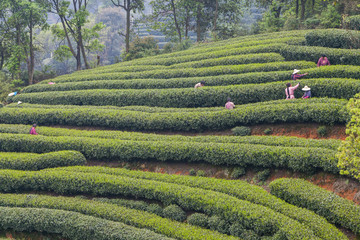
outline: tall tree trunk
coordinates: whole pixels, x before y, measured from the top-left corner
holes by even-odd
[[[29,50],[28,69],[28,84],[31,85],[33,84],[34,71],[35,61],[34,51],[33,40],[33,27],[32,12],[30,12],[29,25]],[[29,2],[32,2],[32,0],[29,0]]]
[[[81,27],[79,28],[78,29],[79,33],[78,34],[78,44],[80,47],[83,58],[85,64],[85,68],[88,69],[90,69],[90,66],[88,62],[85,50],[83,43],[82,35],[81,31]]]
[[[73,47],[69,36],[69,31],[68,33],[67,28],[65,24],[64,20],[62,16],[60,16],[60,18],[64,31],[68,44],[68,46],[71,52],[75,59],[76,57],[77,59],[77,55]]]
[[[130,52],[129,51],[130,45],[130,33],[131,17],[130,19],[131,15],[131,9],[128,4],[128,7],[126,9],[126,31],[125,35],[126,49],[126,53]],[[129,5],[129,0],[128,3]]]
[[[200,42],[202,40],[201,37],[201,6],[199,3],[197,7],[196,23],[197,41],[198,42]]]
[[[217,24],[218,14],[219,4],[218,0],[216,0],[215,5],[216,3],[215,10],[214,21],[213,26],[214,24],[213,29],[213,35],[216,40],[217,36],[216,32],[217,28]]]
[[[176,9],[174,1],[175,0],[171,0],[172,11],[173,11],[174,16],[174,20],[177,31],[179,37],[179,41],[182,42],[182,39],[181,30],[177,20],[176,13]]]
[[[296,18],[298,18],[299,14],[299,0],[296,0],[295,4],[296,3],[295,13],[296,11]]]
[[[77,52],[76,56],[77,68],[78,71],[81,70],[81,53],[80,46],[81,45],[77,44]]]
[[[17,46],[21,46],[21,28],[19,24],[17,24],[16,27],[16,40]],[[21,57],[20,53],[17,54],[19,54],[17,58],[18,58],[18,66],[19,68],[17,73],[15,77],[17,78],[15,79],[19,79],[21,78],[20,73],[21,73],[20,69],[21,63]]]
[[[301,0],[301,20],[304,20],[305,16],[305,5],[307,0]]]
[[[2,42],[0,42],[0,59],[1,57],[0,62],[0,70],[2,70],[4,65],[5,57],[5,50],[3,46]]]

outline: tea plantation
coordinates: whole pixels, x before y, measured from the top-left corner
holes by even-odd
[[[351,236],[360,236],[360,207],[355,203],[301,179],[279,179],[271,182],[269,192],[259,186],[237,179],[236,171],[247,169],[280,169],[309,174],[324,172],[336,175],[343,175],[360,180],[359,102],[360,84],[360,49],[339,49],[335,31],[323,30],[330,42],[323,46],[319,36],[308,30],[255,35],[193,46],[188,50],[154,56],[78,72],[62,76],[49,80],[27,87],[19,94],[8,98],[8,103],[0,108],[0,230],[53,233],[68,239],[141,239],[218,240],[227,239],[258,240],[347,239]],[[227,131],[235,127],[268,124],[295,124],[348,125],[346,140],[311,139],[280,136],[228,136],[208,135],[188,136],[162,133],[192,133]],[[199,163],[231,169],[233,180],[199,176],[175,175],[100,166],[117,162],[127,163],[136,161],[187,164]],[[285,85],[289,82],[295,84],[300,81],[300,88],[295,93],[296,99],[285,100]],[[318,68],[316,64],[321,54],[326,54],[332,65]],[[297,81],[289,80],[294,68],[309,74]],[[301,87],[311,86],[312,99],[302,99]],[[237,107],[229,111],[224,107],[229,96]],[[37,123],[37,135],[29,135],[30,126]],[[193,88],[200,81],[205,81],[205,87]]]

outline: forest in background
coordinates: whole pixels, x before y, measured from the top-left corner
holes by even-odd
[[[342,28],[359,30],[360,22],[359,12],[360,0],[215,0],[160,0],[156,1],[144,0],[17,0],[1,0],[0,6],[0,91],[2,100],[10,91],[18,91],[23,87],[59,75],[71,73],[77,70],[94,68],[100,65],[107,65],[122,61],[174,51],[187,49],[193,44],[231,38],[239,36],[260,33],[287,30],[325,28]],[[169,42],[159,49],[155,34],[161,35]]]

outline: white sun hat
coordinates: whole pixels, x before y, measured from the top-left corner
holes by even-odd
[[[303,89],[302,87],[302,91],[310,91],[312,89],[307,86],[306,85]]]
[[[293,74],[295,74],[301,71],[297,69],[294,69]]]

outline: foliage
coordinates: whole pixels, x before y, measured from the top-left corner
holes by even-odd
[[[317,132],[320,137],[325,137],[327,135],[328,131],[327,127],[325,126],[320,126],[319,128],[318,126]]]
[[[200,171],[197,171],[196,176],[203,177],[207,176],[206,175],[206,172],[202,170],[198,170]]]
[[[198,188],[193,188],[180,185],[140,179],[135,179],[127,177],[119,177],[101,174],[89,174],[77,172],[73,173],[56,169],[37,172],[23,172],[12,170],[2,170],[0,176],[0,186],[8,192],[23,190],[30,190],[34,191],[41,189],[57,193],[66,194],[76,193],[98,195],[112,195],[117,196],[121,195],[144,198],[162,201],[166,204],[177,204],[186,209],[195,209],[210,214],[218,213],[220,217],[227,217],[227,220],[232,223],[239,220],[247,228],[254,230],[257,234],[264,235],[271,235],[279,230],[284,232],[290,240],[300,238],[305,238],[318,239],[309,228],[292,219],[260,205],[250,203],[222,193],[205,190]],[[38,184],[28,184],[35,181]]]
[[[168,206],[163,209],[163,216],[167,218],[172,219],[177,221],[182,222],[186,220],[186,214],[184,210],[180,207],[177,205],[173,204]]]
[[[271,135],[272,133],[272,129],[268,128],[264,130],[264,134],[267,135]]]
[[[207,228],[208,224],[208,218],[210,218],[206,215],[201,213],[194,213],[187,218],[187,222],[192,225],[198,226],[203,228]]]
[[[334,48],[342,48],[349,49],[353,48],[355,49],[360,48],[360,34],[358,31],[342,30],[337,30],[333,29],[331,30],[315,30],[317,31],[308,32],[305,36],[306,40],[306,44],[310,46],[316,46]]]
[[[189,175],[192,176],[196,176],[196,170],[192,168],[192,169],[189,170]]]
[[[329,222],[340,225],[345,228],[352,230],[356,234],[360,234],[360,222],[359,217],[360,211],[360,207],[355,204],[351,201],[343,198],[331,192],[321,188],[306,181],[301,179],[288,179],[280,179],[273,181],[270,185],[271,193],[280,198],[294,205],[308,209],[326,218]]]
[[[237,143],[258,144],[272,146],[297,147],[310,147],[325,148],[333,150],[337,150],[342,141],[333,139],[309,139],[293,137],[279,136],[248,136],[244,137],[224,136],[199,136],[193,137],[177,135],[163,135],[132,132],[111,131],[97,130],[90,131],[70,129],[60,128],[62,129],[41,126],[37,130],[38,133],[43,136],[66,136],[81,137],[98,138],[139,141],[159,141],[161,140],[173,142],[200,142],[204,143],[208,142],[221,143]],[[16,125],[0,124],[0,133],[27,134],[29,130],[30,126],[24,125]],[[192,172],[196,171],[192,168]]]
[[[353,15],[355,16],[350,16],[346,17],[344,21],[345,23],[345,25],[347,29],[356,30],[360,30],[360,15]]]
[[[8,153],[0,152],[0,168],[3,169],[27,170],[31,170],[33,171],[48,168],[60,167],[65,166],[70,166],[83,165],[87,162],[85,158],[80,152],[72,151],[62,151],[58,152],[46,153],[41,154],[29,153],[18,153],[12,152]]]
[[[211,230],[217,231],[222,233],[227,234],[229,233],[229,223],[223,219],[219,216],[218,216],[215,215],[208,218],[208,225]]]
[[[166,236],[183,240],[190,240],[196,237],[196,239],[226,240],[235,240],[234,238],[186,224],[185,224],[159,217],[153,214],[137,210],[134,210],[108,203],[77,198],[63,197],[58,197],[42,195],[16,194],[2,194],[0,197],[0,206],[24,207],[43,208],[58,209],[75,212],[98,217],[112,221],[123,223],[135,227],[142,228],[146,228],[152,231],[144,230],[152,236],[153,236],[152,230],[153,231]],[[162,239],[161,235],[157,236]]]
[[[99,167],[94,168],[84,167],[69,167],[61,169],[66,171],[73,172],[102,173],[118,176],[125,176],[138,179],[147,179],[157,181],[173,183],[225,193],[250,202],[266,206],[285,215],[297,220],[313,230],[316,235],[323,239],[347,239],[343,233],[337,229],[334,225],[330,224],[323,218],[311,211],[291,205],[280,199],[270,194],[262,188],[248,183],[245,181],[231,181],[222,179],[210,178],[203,178],[153,173],[138,171],[130,171],[119,169]]]
[[[238,126],[240,127],[236,127],[231,130],[233,134],[233,135],[238,136],[246,136],[251,135],[251,131],[250,127],[242,126]]]
[[[360,104],[359,99],[360,95],[358,94],[353,98],[349,100],[348,106],[351,116],[351,120],[348,122],[346,132],[348,136],[345,141],[343,141],[339,149],[339,152],[337,156],[339,159],[338,167],[341,169],[340,173],[344,175],[348,175],[360,180],[360,154],[359,149],[360,149],[359,145],[360,141],[359,132],[359,119],[360,113],[359,108]]]
[[[237,179],[246,174],[246,172],[245,168],[239,167],[235,167],[232,173],[231,174],[231,178],[236,179]]]
[[[49,209],[35,208],[18,208],[0,207],[0,214],[2,221],[1,229],[5,230],[10,227],[16,231],[32,231],[35,229],[41,232],[55,233],[59,233],[64,237],[74,239],[95,238],[101,240],[109,240],[116,239],[120,236],[124,239],[138,239],[169,240],[171,239],[155,233],[148,230],[140,229],[126,225],[122,223],[110,221],[95,217],[88,216],[78,213],[67,211]],[[91,231],[87,230],[91,227]]]
[[[341,16],[333,5],[329,4],[327,7],[326,11],[323,11],[320,16],[320,25],[325,28],[336,28],[340,26],[341,22]]]
[[[154,159],[160,161],[198,162],[203,161],[216,165],[234,165],[245,167],[250,165],[261,167],[285,167],[297,171],[306,172],[320,168],[327,172],[338,173],[337,160],[335,157],[336,152],[332,150],[320,148],[309,148],[299,147],[295,148],[270,146],[255,144],[196,143],[194,142],[172,142],[168,143],[161,141],[131,141],[113,140],[110,142],[105,139],[68,137],[51,137],[33,136],[18,134],[1,134],[0,139],[3,144],[0,148],[1,151],[14,152],[31,152],[40,153],[50,151],[73,150],[82,152],[87,159],[106,161],[114,159],[125,161],[144,160]],[[25,142],[22,145],[15,144],[19,141]]]
[[[248,104],[239,106],[231,111],[212,111],[204,110],[180,111],[177,109],[168,109],[168,111],[156,113],[151,113],[135,111],[113,109],[84,107],[73,106],[69,108],[58,106],[42,109],[40,112],[38,108],[3,108],[0,112],[0,122],[11,124],[32,124],[34,121],[42,125],[56,125],[60,124],[78,126],[99,126],[117,129],[146,130],[195,131],[201,131],[209,129],[228,129],[236,126],[240,124],[244,125],[261,123],[306,122],[327,123],[346,123],[350,116],[348,112],[345,108],[347,101],[332,99],[317,99],[315,98],[305,102],[301,99],[289,101],[278,100],[273,102]]]
[[[256,176],[258,180],[262,182],[266,181],[269,177],[271,173],[270,169],[266,169],[264,170],[263,170],[259,172],[258,172]]]
[[[141,38],[137,36],[134,40],[130,43],[129,52],[125,54],[124,60],[127,61],[139,58],[141,58],[149,56],[153,56],[159,54],[160,52],[159,48],[158,48],[156,40],[152,37],[147,37]]]

